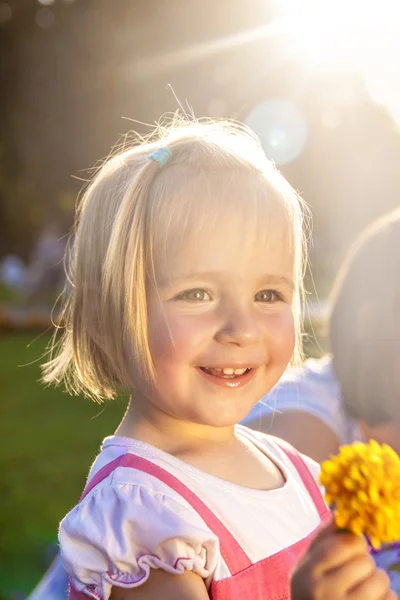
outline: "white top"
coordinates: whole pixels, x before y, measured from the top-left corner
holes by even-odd
[[[247,425],[251,423],[255,428],[267,430],[268,424],[263,426],[263,421],[270,423],[270,417],[272,413],[277,413],[275,418],[279,419],[279,413],[288,410],[296,410],[312,414],[328,426],[336,435],[341,445],[346,444],[351,444],[355,441],[359,440],[363,441],[363,436],[357,422],[348,415],[343,406],[340,387],[332,368],[332,361],[330,356],[326,356],[320,359],[308,359],[302,367],[289,369],[272,391],[256,404],[243,423]]]
[[[211,581],[229,577],[230,573],[220,553],[218,539],[188,502],[168,486],[154,477],[133,468],[118,467],[109,476],[91,490],[88,494],[61,522],[59,534],[62,558],[76,588],[91,597],[104,600],[109,598],[112,586],[135,587],[146,581],[151,568],[160,568],[171,573],[181,573],[186,569],[197,573],[210,585]],[[300,477],[289,458],[271,437],[238,425],[236,430],[237,434],[252,443],[275,463],[284,475],[285,483],[282,488],[270,491],[254,490],[227,482],[204,472],[150,445],[128,438],[113,436],[106,438],[89,476],[89,480],[105,465],[125,453],[133,453],[152,462],[175,476],[202,500],[230,531],[253,563],[257,562],[290,546],[309,535],[320,523],[318,512]],[[320,467],[310,459],[303,457],[316,479]]]

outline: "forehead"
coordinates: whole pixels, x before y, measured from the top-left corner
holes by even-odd
[[[266,272],[273,275],[293,276],[294,244],[293,226],[282,198],[258,173],[255,177],[222,172],[194,177],[187,180],[185,185],[173,190],[171,196],[164,196],[164,201],[158,208],[155,222],[154,259],[157,279],[183,278],[197,272],[208,271],[234,272],[238,274],[260,276]]]

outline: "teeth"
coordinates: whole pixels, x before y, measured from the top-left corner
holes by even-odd
[[[223,373],[226,375],[233,375],[235,370],[232,368],[223,368]]]
[[[228,367],[224,368],[212,367],[204,367],[204,370],[211,372],[221,373],[221,375],[224,375],[230,377],[235,376],[239,376],[243,374],[249,370],[249,368],[238,368]]]
[[[245,373],[247,369],[245,368],[235,368],[237,369],[231,368],[223,368],[222,370],[225,375],[233,375],[233,374],[237,375],[241,375]]]
[[[245,368],[243,369],[235,369],[234,371],[235,375],[240,375],[245,373],[247,369]]]

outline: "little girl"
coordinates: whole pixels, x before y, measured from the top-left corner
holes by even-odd
[[[133,147],[108,161],[99,171],[82,200],[74,242],[71,281],[64,314],[65,332],[57,354],[45,367],[45,382],[66,381],[71,391],[84,392],[98,400],[113,398],[120,387],[131,391],[130,404],[115,434],[104,440],[80,501],[62,521],[59,536],[63,563],[70,576],[70,598],[119,599],[235,599],[269,600],[290,598],[290,574],[328,512],[316,482],[317,466],[281,441],[237,425],[260,398],[276,384],[291,359],[300,353],[300,309],[303,261],[303,209],[300,199],[265,157],[258,142],[243,128],[230,124],[194,123],[168,129],[155,141]],[[361,538],[335,534],[329,525],[314,541],[293,581],[292,598],[314,598],[380,600],[392,598],[386,577],[376,570]]]

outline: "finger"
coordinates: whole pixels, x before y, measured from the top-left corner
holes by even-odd
[[[325,576],[327,583],[327,589],[334,589],[337,593],[338,597],[347,597],[347,592],[356,587],[371,576],[376,570],[376,566],[372,557],[367,554],[360,554],[348,562],[338,568],[326,572]]]
[[[312,565],[312,569],[317,576],[340,567],[358,556],[368,556],[368,545],[363,537],[350,534],[341,533],[332,535],[328,538],[324,539],[309,552],[307,562]]]
[[[391,590],[389,590],[388,593],[378,600],[398,600],[399,598],[399,597],[395,591]]]
[[[390,599],[390,579],[386,572],[380,569],[376,569],[368,578],[348,592],[348,600],[380,600],[385,599],[388,595]]]
[[[330,537],[336,533],[337,528],[334,522],[333,517],[329,522],[318,527],[317,532],[310,545],[309,549],[311,550],[314,546],[314,545],[318,544],[323,540]]]

